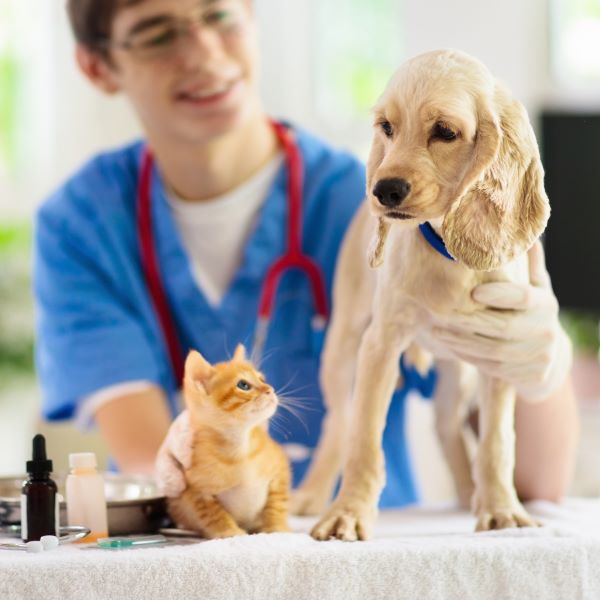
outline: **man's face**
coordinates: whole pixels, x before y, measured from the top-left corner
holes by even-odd
[[[257,57],[256,31],[249,0],[144,0],[139,3],[121,8],[112,23],[110,55],[113,63],[108,72],[116,87],[129,97],[149,134],[172,141],[205,142],[225,133],[255,114],[259,106],[256,77]]]

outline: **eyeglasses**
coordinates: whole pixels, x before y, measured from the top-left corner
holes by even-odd
[[[248,20],[248,11],[243,0],[213,0],[208,2],[204,2],[186,17],[176,17],[168,15],[162,15],[146,19],[139,22],[124,40],[118,41],[107,39],[99,40],[100,46],[107,49],[116,48],[128,51],[137,58],[144,60],[150,60],[160,58],[169,58],[179,53],[191,39],[197,28],[206,28],[222,35],[235,32]]]

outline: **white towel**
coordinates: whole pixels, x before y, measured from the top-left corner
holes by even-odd
[[[571,499],[559,505],[542,502],[528,504],[530,512],[545,522],[545,528],[474,533],[474,517],[450,508],[414,508],[384,512],[380,515],[373,540],[366,542],[315,542],[307,534],[315,519],[292,519],[294,534],[265,534],[181,545],[114,551],[65,546],[38,555],[0,550],[0,596],[1,600],[72,599],[150,600],[155,599],[259,600],[272,599],[317,600],[333,598],[374,600],[443,598],[448,600],[515,599],[571,600],[600,598],[600,500]]]

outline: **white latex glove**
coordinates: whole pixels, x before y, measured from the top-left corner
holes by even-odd
[[[184,410],[173,422],[158,452],[155,464],[155,476],[160,493],[168,497],[179,497],[186,488],[186,483],[184,471],[191,466],[192,458],[192,449],[193,435],[188,411]]]
[[[481,309],[472,314],[457,313],[443,325],[435,329],[436,337],[448,344],[458,357],[476,366],[487,374],[512,383],[516,388],[519,397],[531,401],[542,400],[551,395],[566,379],[571,369],[572,349],[570,340],[562,328],[558,318],[558,302],[553,292],[545,264],[543,249],[539,241],[529,250],[530,285],[502,282],[481,284],[473,289],[472,296],[475,301],[482,304]]]

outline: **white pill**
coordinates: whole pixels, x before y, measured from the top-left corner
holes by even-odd
[[[27,553],[28,552],[35,553],[43,552],[44,551],[44,547],[41,541],[30,541],[25,544]]]
[[[40,540],[45,550],[50,550],[59,547],[59,541],[57,537],[52,535],[41,536]]]

